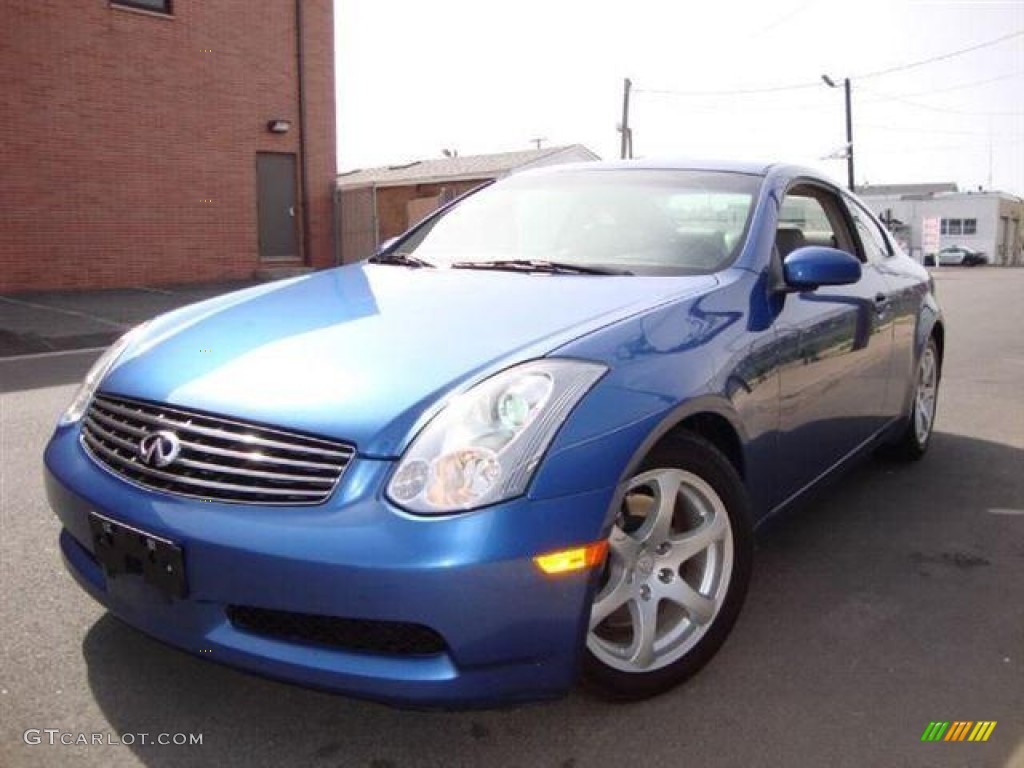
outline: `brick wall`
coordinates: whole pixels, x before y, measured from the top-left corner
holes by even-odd
[[[0,157],[0,292],[189,282],[248,277],[259,267],[255,153],[262,151],[297,153],[300,146],[294,2],[251,3],[246,0],[176,0],[171,18],[119,9],[105,0],[7,0],[0,35],[0,71],[6,73],[0,99],[5,125]],[[332,0],[303,0],[311,263],[318,267],[333,263],[331,189],[336,174]],[[272,118],[290,119],[293,129],[285,135],[269,134],[265,124]]]
[[[307,153],[309,172],[311,264],[317,268],[335,264],[333,199],[337,173],[336,150],[337,145],[335,93],[333,0],[303,0],[304,51]]]

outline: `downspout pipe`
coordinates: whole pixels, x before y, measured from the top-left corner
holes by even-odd
[[[300,205],[302,237],[302,260],[305,265],[311,266],[309,202],[309,189],[306,134],[307,120],[304,86],[304,48],[302,0],[295,0],[296,51],[297,61],[297,93],[300,130],[299,139],[301,185],[300,190],[301,201]]]

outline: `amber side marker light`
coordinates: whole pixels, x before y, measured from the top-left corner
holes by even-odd
[[[550,575],[555,575],[583,570],[603,563],[608,549],[608,540],[604,540],[590,544],[569,548],[533,557],[534,562],[543,573]]]

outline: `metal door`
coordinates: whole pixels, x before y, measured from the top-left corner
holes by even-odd
[[[294,154],[274,153],[257,153],[258,217],[260,258],[265,260],[294,259],[298,254],[296,224],[296,158]]]

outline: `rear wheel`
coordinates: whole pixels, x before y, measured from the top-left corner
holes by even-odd
[[[907,425],[901,435],[885,454],[899,460],[912,461],[922,458],[927,450],[933,430],[937,405],[937,396],[940,377],[940,366],[937,346],[934,338],[930,338],[918,362],[914,393]]]
[[[611,697],[635,699],[656,695],[680,683],[701,668],[719,648],[735,622],[748,585],[752,554],[752,538],[747,499],[742,481],[730,462],[711,444],[698,436],[688,435],[655,449],[627,482],[622,503],[609,540],[609,554],[592,608],[584,665],[585,680]]]

